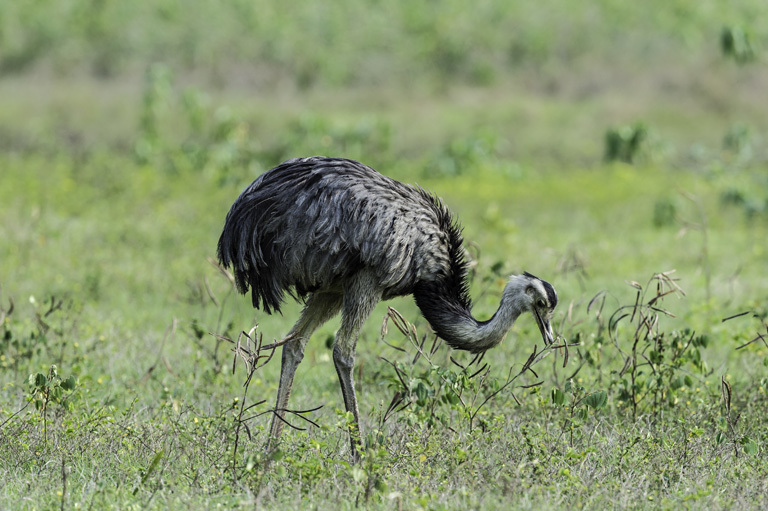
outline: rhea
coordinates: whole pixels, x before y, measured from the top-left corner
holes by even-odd
[[[379,301],[410,294],[435,333],[453,348],[478,353],[499,345],[520,315],[531,312],[546,344],[554,342],[550,319],[557,302],[557,294],[551,284],[528,273],[511,276],[502,293],[499,308],[489,320],[474,319],[468,289],[468,267],[464,251],[461,227],[439,198],[421,188],[395,181],[356,161],[337,158],[311,157],[291,159],[262,174],[241,193],[228,213],[218,244],[218,257],[224,268],[232,267],[237,288],[244,295],[250,288],[253,306],[270,314],[281,309],[286,293],[305,302],[303,311],[283,343],[281,374],[267,448],[272,450],[279,442],[294,376],[310,337],[316,329],[341,311],[341,324],[333,342],[333,358],[347,412],[351,412],[355,425],[349,430],[352,458],[357,461],[361,435],[359,413],[353,378],[356,345],[360,329]]]

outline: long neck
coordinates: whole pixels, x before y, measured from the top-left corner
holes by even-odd
[[[471,315],[471,304],[449,294],[444,294],[446,289],[437,283],[421,285],[414,293],[416,301],[424,316],[438,335],[454,348],[476,353],[484,351],[497,345],[502,341],[518,317],[526,310],[522,292],[521,294],[511,282],[505,289],[499,307],[495,314],[488,321],[478,321]]]

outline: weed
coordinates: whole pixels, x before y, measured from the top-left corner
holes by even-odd
[[[486,130],[478,135],[467,138],[457,138],[450,141],[440,148],[425,168],[425,174],[432,177],[439,176],[446,177],[455,176],[470,172],[481,164],[487,164],[489,160],[495,159],[498,145],[497,136],[492,132]]]
[[[634,281],[629,284],[637,290],[634,304],[619,307],[610,317],[608,323],[608,332],[615,346],[625,361],[622,369],[616,376],[615,384],[619,386],[619,399],[630,406],[633,418],[637,418],[639,407],[643,404],[649,406],[651,412],[658,417],[661,411],[662,398],[666,397],[671,387],[671,378],[676,376],[676,369],[679,365],[678,357],[673,355],[666,364],[665,355],[667,344],[665,333],[660,329],[660,316],[675,317],[672,313],[659,307],[665,297],[672,294],[685,295],[682,290],[671,276],[672,272],[656,273],[645,287]],[[626,343],[620,341],[618,327],[623,320],[629,321],[629,343],[631,347],[626,351]],[[679,346],[680,338],[676,336],[671,340],[675,346]],[[655,290],[649,298],[646,293],[649,288]],[[651,404],[647,400],[648,396],[652,398]],[[689,343],[681,350],[685,351]]]
[[[264,162],[278,162],[301,155],[329,154],[339,154],[354,159],[366,159],[366,155],[375,155],[379,162],[388,162],[391,154],[392,127],[384,120],[367,116],[351,122],[334,122],[316,115],[303,115],[290,123],[277,141],[270,149],[262,151],[258,156]]]
[[[43,438],[46,445],[48,437],[47,433],[48,429],[48,412],[50,404],[56,404],[61,406],[66,409],[71,409],[71,401],[68,400],[70,393],[76,389],[76,380],[74,376],[70,376],[64,380],[58,373],[58,369],[56,365],[51,365],[47,374],[42,373],[30,374],[28,380],[31,400],[43,418],[43,427],[44,431]]]
[[[606,131],[604,157],[605,161],[618,161],[630,164],[635,163],[641,154],[648,137],[648,130],[644,123],[637,122],[632,125],[625,125],[615,128],[611,128]]]
[[[750,33],[742,27],[738,26],[724,26],[721,32],[720,43],[721,50],[724,56],[732,59],[739,64],[745,64],[754,60],[756,55],[753,46]]]
[[[254,414],[255,408],[265,403],[265,399],[248,404],[248,391],[255,374],[272,360],[276,348],[293,339],[289,337],[265,346],[262,334],[254,335],[257,325],[248,332],[240,332],[237,341],[212,333],[216,338],[234,344],[233,373],[238,359],[243,362],[246,372],[241,399],[235,401],[234,406],[237,411],[234,417],[235,428],[230,467],[233,480],[237,482],[243,476],[247,476],[247,482],[253,494],[258,496],[261,491],[263,480],[270,462],[280,460],[284,454],[279,450],[274,450],[263,455],[249,456],[242,462],[238,456],[241,432],[244,431],[251,440],[252,436],[249,422],[264,415],[273,415],[295,430],[303,431],[305,428],[292,424],[276,412],[280,411],[318,427],[317,423],[306,415],[318,411],[322,406],[301,410],[288,409],[284,410],[271,409]]]
[[[574,446],[574,432],[580,428],[588,416],[588,409],[599,410],[606,406],[608,397],[607,392],[603,390],[587,393],[584,387],[578,384],[574,384],[572,380],[568,380],[565,385],[563,390],[556,388],[552,390],[551,399],[554,405],[565,409],[567,414],[564,419],[563,429],[569,436],[569,445]]]
[[[161,119],[164,113],[169,107],[173,92],[171,71],[167,66],[160,64],[154,64],[147,69],[145,76],[145,81],[139,129],[139,135],[135,149],[135,155],[140,163],[147,163],[153,160],[154,155],[161,149],[160,145],[163,141],[161,137]]]
[[[483,408],[503,392],[507,390],[516,402],[521,403],[512,390],[517,379],[528,372],[538,379],[537,373],[531,368],[555,350],[562,350],[566,353],[570,345],[566,343],[549,346],[540,351],[536,347],[519,369],[515,365],[509,368],[506,380],[501,381],[490,376],[491,368],[487,362],[482,365],[484,354],[476,355],[467,365],[463,365],[450,356],[451,361],[459,370],[438,367],[432,360],[441,344],[440,338],[433,336],[430,350],[425,350],[427,335],[419,336],[416,327],[390,306],[382,322],[381,337],[383,341],[388,332],[388,326],[391,321],[417,352],[409,365],[385,360],[395,371],[389,378],[390,386],[395,390],[393,398],[382,419],[382,424],[391,414],[410,409],[406,420],[431,427],[439,424],[453,431],[450,411],[457,411],[466,422],[470,432],[478,425],[484,432],[489,425],[482,415]],[[418,371],[415,366],[421,358],[427,363],[427,369]],[[518,386],[522,389],[532,389],[543,382],[537,382]],[[400,352],[405,350],[396,347]]]
[[[703,351],[710,343],[707,335],[699,335],[687,328],[667,331],[662,326],[663,318],[675,318],[674,314],[661,306],[664,299],[673,296],[683,297],[685,293],[672,276],[673,272],[664,272],[653,275],[645,286],[633,281],[628,284],[636,290],[634,303],[620,306],[612,312],[604,325],[605,296],[601,293],[594,297],[587,306],[587,312],[594,310],[598,328],[594,343],[579,350],[583,364],[602,369],[603,351],[605,343],[604,332],[623,365],[622,370],[611,369],[610,374],[602,376],[609,382],[607,398],[616,398],[620,404],[630,410],[633,420],[637,420],[641,413],[650,413],[655,422],[663,420],[663,412],[673,408],[687,399],[681,399],[681,395],[710,375],[711,371],[703,357]],[[565,395],[559,391],[553,394],[553,402],[560,405],[564,403]],[[581,395],[575,393],[572,403],[577,403]]]
[[[654,205],[653,216],[653,225],[658,228],[674,225],[677,219],[677,207],[675,202],[670,199],[666,198],[657,200]]]

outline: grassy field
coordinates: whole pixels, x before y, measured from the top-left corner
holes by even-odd
[[[188,509],[192,508],[339,509],[726,509],[768,507],[768,353],[767,334],[768,120],[766,48],[768,11],[762,1],[718,2],[535,2],[482,1],[469,11],[457,0],[433,4],[362,2],[302,3],[289,10],[274,2],[193,2],[195,9],[167,0],[132,5],[109,0],[0,3],[0,509]],[[410,297],[379,305],[358,342],[356,378],[366,445],[362,463],[350,465],[346,416],[329,348],[338,319],[315,334],[297,376],[291,403],[297,410],[323,408],[292,419],[278,454],[269,464],[262,453],[280,369],[276,359],[257,370],[246,388],[246,367],[215,334],[234,339],[255,325],[266,343],[285,335],[301,308],[292,302],[276,317],[255,311],[214,264],[216,244],[229,205],[256,176],[289,157],[314,154],[354,157],[399,180],[427,187],[442,197],[461,221],[474,265],[471,288],[476,317],[493,315],[508,274],[527,270],[552,282],[560,294],[554,329],[569,346],[542,352],[528,371],[526,363],[540,339],[533,318],[522,316],[503,344],[479,361],[441,345],[432,353],[428,326]],[[427,338],[423,354],[392,322],[382,340],[381,327],[390,305]]]

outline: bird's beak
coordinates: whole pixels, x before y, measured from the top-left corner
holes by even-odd
[[[533,313],[541,333],[545,346],[551,345],[554,341],[554,336],[553,332],[552,327],[548,318],[543,318],[539,312],[534,308]]]

